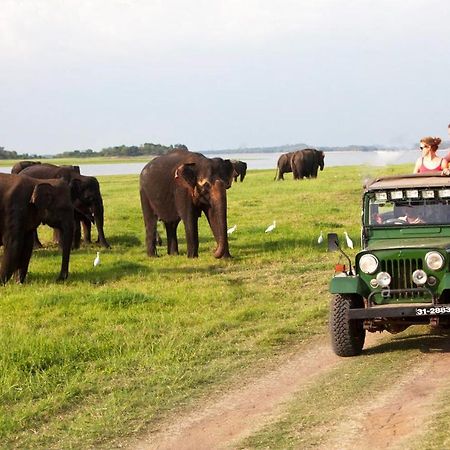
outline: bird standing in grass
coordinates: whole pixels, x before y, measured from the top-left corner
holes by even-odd
[[[95,267],[99,265],[100,263],[100,253],[98,250],[97,253],[95,260],[94,258],[93,266]]]
[[[353,242],[346,231],[344,231],[344,233],[347,245],[350,249],[353,249],[354,247]]]
[[[236,223],[235,225],[227,230],[227,234],[230,235],[236,231],[237,227]]]
[[[265,233],[268,233],[273,231],[276,227],[276,221],[274,220],[272,224],[266,228]]]
[[[323,243],[324,238],[323,237],[323,233],[321,230],[320,235],[318,238],[317,242],[319,245]]]

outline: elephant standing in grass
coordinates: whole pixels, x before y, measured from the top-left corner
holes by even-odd
[[[34,233],[41,222],[60,230],[61,234],[62,262],[58,280],[63,280],[67,278],[74,226],[74,209],[72,204],[70,188],[67,183],[62,180],[52,179],[44,180],[12,174],[0,174],[0,233],[1,243],[4,248],[0,269],[0,282],[4,284],[16,273],[18,282],[23,283],[26,276],[33,248]]]
[[[110,248],[104,233],[104,211],[103,202],[98,181],[95,177],[80,175],[80,170],[78,166],[58,166],[50,164],[41,164],[39,165],[33,165],[22,170],[20,174],[42,179],[57,178],[61,178],[70,185],[77,183],[78,189],[73,198],[74,205],[77,210],[75,225],[74,248],[78,248],[80,245],[81,232],[80,225],[80,220],[83,225],[85,242],[91,242],[91,222],[94,221],[98,232],[98,241],[102,247]]]
[[[243,181],[246,175],[247,167],[247,163],[246,163],[242,161],[235,160],[231,160],[231,162],[233,166],[233,178],[236,183],[239,176],[240,182],[244,182]]]
[[[295,152],[290,152],[288,153],[282,154],[279,158],[277,164],[277,168],[274,180],[284,180],[284,173],[288,173],[293,171],[292,166],[292,158]]]
[[[292,168],[294,179],[313,178],[317,178],[318,169],[323,170],[324,166],[324,152],[313,149],[304,149],[294,153],[291,160]]]
[[[158,218],[164,223],[167,235],[167,244],[168,254],[178,254],[177,226],[181,220],[185,225],[188,257],[197,257],[199,244],[198,233],[198,219],[203,211],[207,219],[217,244],[214,254],[215,258],[230,257],[227,233],[227,202],[226,191],[231,185],[232,181],[233,167],[230,161],[219,158],[208,158],[201,154],[188,151],[174,151],[165,155],[155,158],[146,165],[140,175],[140,197],[145,226],[147,254],[151,256],[156,256],[156,227]]]

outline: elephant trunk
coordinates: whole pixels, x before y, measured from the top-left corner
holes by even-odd
[[[61,241],[62,255],[61,270],[57,280],[61,281],[67,279],[69,271],[69,262],[73,236],[74,230],[74,222],[72,218],[69,220],[65,221],[61,228]]]
[[[210,195],[211,195],[211,206],[206,212],[207,218],[215,238],[217,246],[214,252],[214,258],[230,258],[230,256],[227,232],[227,205],[226,190],[224,184],[221,180],[216,180],[212,187]]]
[[[92,210],[94,217],[94,219],[98,234],[98,241],[102,247],[110,248],[110,244],[108,243],[104,234],[104,228],[103,230],[104,222],[104,210],[103,203],[101,195],[98,200],[94,204]]]

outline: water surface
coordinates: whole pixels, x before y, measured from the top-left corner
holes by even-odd
[[[411,163],[411,171],[412,171],[414,163],[419,155],[417,151],[406,150],[402,151],[370,151],[366,152],[354,151],[341,151],[325,152],[325,167],[360,165],[385,166],[406,163]],[[247,162],[248,170],[261,169],[273,169],[275,174],[276,166],[278,159],[282,153],[207,153],[206,156],[211,157],[221,157],[225,159],[235,159]],[[118,175],[139,174],[146,163],[144,162],[137,162],[135,163],[85,164],[80,164],[81,173],[85,175],[95,176],[110,175]],[[0,167],[0,172],[10,173],[11,167]]]

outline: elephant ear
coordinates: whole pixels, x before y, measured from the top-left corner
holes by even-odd
[[[182,184],[191,189],[195,188],[197,181],[197,174],[195,170],[195,163],[187,163],[179,166],[176,170],[174,176],[175,180],[179,181]]]
[[[47,209],[52,204],[54,196],[53,193],[53,188],[50,184],[46,183],[42,183],[36,185],[31,196],[30,203],[35,205],[39,209]]]

